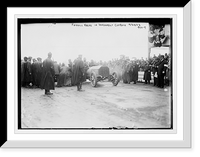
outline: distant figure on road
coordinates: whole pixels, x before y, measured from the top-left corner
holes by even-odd
[[[41,89],[45,89],[45,94],[48,95],[54,94],[50,92],[50,90],[54,90],[55,89],[54,85],[55,87],[54,82],[54,76],[55,74],[54,69],[54,65],[52,59],[51,61],[52,54],[50,51],[48,54],[48,58],[43,61],[43,73],[41,85]]]
[[[82,83],[84,78],[84,64],[82,60],[82,56],[80,54],[79,57],[75,60],[73,68],[73,78],[72,76],[73,80],[73,84],[77,86],[77,90],[80,91],[81,91],[82,87]]]

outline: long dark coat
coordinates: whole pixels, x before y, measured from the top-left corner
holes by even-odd
[[[43,63],[43,71],[41,83],[41,89],[49,90],[53,90],[55,89],[54,78],[54,74],[55,76],[53,61],[49,58],[48,58],[44,60]]]
[[[73,71],[72,78],[73,80],[72,81],[73,85],[78,85],[78,84],[83,82],[84,80],[84,75],[83,77],[84,71],[84,64],[82,60],[78,60],[78,58],[75,62],[74,66],[73,67]]]
[[[151,80],[151,69],[149,65],[146,65],[144,69],[144,75],[143,80],[148,80],[146,81]]]
[[[133,67],[133,71],[132,80],[135,82],[139,81],[138,80],[138,76],[139,66],[138,65],[134,65]]]
[[[161,61],[158,65],[158,75],[162,75],[164,68],[164,64],[165,64],[169,63],[165,60]]]

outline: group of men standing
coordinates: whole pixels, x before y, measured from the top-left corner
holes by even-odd
[[[169,85],[170,75],[170,71],[169,60],[167,56],[161,55],[159,57],[155,57],[152,63],[150,60],[147,60],[142,66],[138,61],[128,62],[127,63],[125,67],[124,65],[122,76],[123,83],[127,83],[130,84],[130,82],[134,82],[135,85],[138,80],[138,73],[140,70],[138,69],[143,69],[140,71],[144,71],[143,79],[145,84],[150,84],[150,82],[152,78],[152,73],[153,75],[154,81],[154,86],[161,87],[159,88],[164,88],[164,85]]]
[[[136,84],[138,80],[138,77],[139,65],[136,61],[135,63],[129,63],[124,67],[123,68],[122,77],[123,83],[127,83],[130,84],[130,82],[134,82],[134,84]]]
[[[31,83],[33,87],[34,86],[40,87],[41,85],[42,68],[42,60],[41,58],[33,59],[33,63],[31,63],[32,57],[24,57],[24,61],[21,62],[21,85],[24,87],[29,87]]]
[[[27,58],[28,57],[24,57],[24,61],[21,64],[21,83],[23,87],[27,87],[31,85],[29,84],[32,83],[32,86],[36,86],[42,89],[45,89],[45,94],[48,95],[54,94],[49,91],[55,89],[55,79],[54,81],[55,76],[55,72],[54,63],[51,58],[52,57],[52,53],[50,51],[48,54],[47,60],[46,58],[42,63],[42,59],[41,58],[37,58],[37,60],[33,60],[33,62],[31,65],[31,57]],[[72,81],[73,85],[76,85],[78,91],[82,91],[82,84],[84,77],[85,73],[84,72],[84,64],[82,60],[82,56],[80,54],[79,57],[74,61],[74,65],[72,65]]]
[[[161,87],[159,88],[164,88],[165,83],[167,85],[169,85],[169,81],[171,77],[170,70],[171,72],[169,65],[170,67],[169,63],[168,58],[167,58],[163,55],[162,54],[160,60],[155,61],[155,62],[152,66],[152,70],[154,78],[154,86]]]

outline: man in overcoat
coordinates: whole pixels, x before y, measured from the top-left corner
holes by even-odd
[[[133,65],[133,76],[132,77],[134,84],[136,84],[138,80],[138,75],[139,67],[139,63],[137,62],[136,64],[136,61]]]
[[[75,60],[73,68],[73,78],[72,76],[73,80],[73,84],[77,86],[77,90],[80,91],[81,91],[82,87],[82,83],[84,80],[84,64],[82,60],[82,56],[80,54],[79,57]]]
[[[144,67],[144,75],[143,80],[145,80],[145,84],[150,84],[151,76],[151,67],[148,61],[146,61],[146,63]]]
[[[48,58],[43,61],[43,71],[41,85],[41,89],[45,89],[45,94],[48,95],[54,94],[50,92],[50,90],[54,90],[55,89],[54,78],[55,73],[54,70],[54,65],[52,59],[51,61],[52,54],[50,51],[48,54]]]

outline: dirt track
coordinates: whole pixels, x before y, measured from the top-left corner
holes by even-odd
[[[124,84],[120,82],[118,86],[114,86],[109,82],[99,82],[96,88],[92,87],[89,82],[85,82],[83,85],[84,92],[78,92],[75,87],[62,87],[58,88],[56,87],[51,96],[44,95],[44,90],[38,89],[21,88],[22,92],[21,107],[21,111],[22,121],[21,119],[22,128],[107,128],[111,127],[146,128],[169,128],[171,121],[171,105],[169,100],[170,90],[165,91],[152,85],[146,85],[142,83],[134,84]]]

